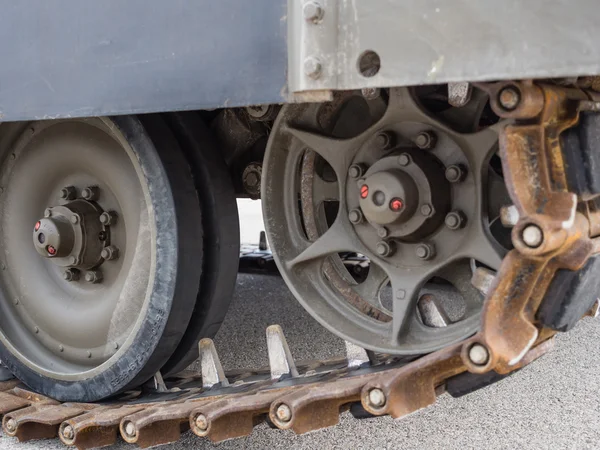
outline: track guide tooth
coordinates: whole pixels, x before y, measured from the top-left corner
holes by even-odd
[[[346,356],[347,362],[347,366],[350,368],[354,368],[359,367],[367,363],[372,363],[372,358],[374,358],[374,354],[359,346],[348,341],[345,341]],[[368,354],[371,353],[371,355]]]
[[[282,328],[280,325],[270,325],[266,330],[267,343],[269,359],[269,364],[271,372],[271,379],[276,380],[285,376],[298,377],[299,374],[297,369]]]
[[[204,388],[210,388],[216,385],[227,386],[229,385],[213,341],[211,339],[205,338],[199,341],[199,351],[201,363],[202,384]]]

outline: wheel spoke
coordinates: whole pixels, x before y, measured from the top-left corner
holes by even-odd
[[[352,147],[353,149],[354,139],[338,139],[325,136],[309,131],[302,130],[298,128],[288,127],[287,131],[309,148],[317,153],[327,161],[336,173],[338,181],[342,182],[345,180],[347,171],[353,156]]]
[[[484,228],[483,224],[479,224],[477,233],[473,233],[466,245],[460,252],[463,257],[468,258],[472,258],[495,270],[498,270],[503,258],[507,251],[495,241]]]
[[[407,270],[403,272],[405,273],[392,275],[390,278],[393,296],[392,327],[392,334],[391,336],[392,342],[398,342],[407,331],[408,325],[414,316],[416,311],[416,304],[418,299],[418,295],[427,278],[423,277],[423,273],[419,273],[419,270]]]
[[[332,226],[321,236],[315,241],[311,243],[295,258],[288,262],[288,266],[291,268],[303,263],[323,258],[330,255],[343,252],[353,251],[361,253],[362,248],[356,248],[361,246],[351,238],[354,232],[349,222],[343,219],[340,214]]]

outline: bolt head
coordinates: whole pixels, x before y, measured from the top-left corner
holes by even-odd
[[[116,246],[112,245],[105,247],[101,252],[101,257],[106,260],[113,260],[118,258],[119,256],[119,250]]]
[[[78,262],[78,258],[75,256],[70,256],[69,259],[69,263],[72,265],[76,265]]]
[[[285,404],[280,404],[276,411],[276,415],[278,419],[282,422],[288,422],[291,420],[292,414],[291,409]]]
[[[464,227],[466,220],[464,216],[465,215],[458,211],[452,211],[446,215],[445,220],[445,224],[449,229],[453,230],[457,230]]]
[[[434,147],[437,139],[436,134],[430,131],[424,131],[419,133],[415,139],[415,144],[418,148],[423,149],[430,149]]]
[[[315,57],[307,57],[304,62],[304,74],[313,79],[317,79],[321,76],[322,72],[322,65],[319,59]]]
[[[376,135],[375,141],[378,147],[383,150],[386,150],[392,147],[393,140],[391,134],[388,132],[381,132]]]
[[[543,232],[539,226],[532,224],[525,226],[522,232],[522,239],[526,246],[532,248],[536,248],[540,246],[543,242],[544,237]]]
[[[63,279],[70,282],[79,280],[80,276],[79,271],[75,269],[66,269],[63,273]]]
[[[314,23],[318,23],[323,18],[324,14],[324,10],[322,6],[318,2],[314,1],[309,1],[304,4],[303,9],[303,16],[306,21]]]
[[[349,218],[350,222],[354,224],[358,224],[362,222],[363,220],[363,215],[361,210],[357,208],[358,209],[354,209],[349,212]]]
[[[392,243],[389,243],[385,241],[381,241],[377,243],[376,248],[377,253],[379,256],[386,257],[392,256],[394,252],[394,247]]]
[[[112,225],[116,223],[117,217],[116,213],[112,211],[107,211],[109,212],[104,212],[100,215],[99,219],[102,224],[105,225]]]
[[[411,162],[411,156],[405,153],[403,154],[401,154],[398,158],[398,163],[399,165],[404,167],[408,166]]]
[[[472,345],[469,350],[468,355],[469,359],[473,364],[482,366],[488,363],[489,357],[489,352],[487,348],[481,344],[475,343],[477,344]]]
[[[383,227],[378,228],[377,231],[378,236],[382,238],[386,238],[389,234],[389,232],[388,228],[381,226]]]
[[[512,86],[507,86],[501,90],[498,96],[498,102],[504,109],[508,111],[512,111],[516,109],[520,102],[521,98],[520,92],[516,87]]]
[[[102,274],[99,270],[95,270],[93,271],[87,271],[85,275],[85,281],[91,283],[99,283],[102,279]]]
[[[74,436],[74,431],[72,426],[70,425],[68,425],[63,428],[62,433],[63,437],[68,440],[72,440]]]
[[[205,415],[203,414],[199,414],[196,418],[195,423],[196,427],[200,430],[205,432],[208,428],[208,421]]]
[[[69,186],[62,188],[60,194],[60,198],[64,200],[71,200],[75,198],[76,196],[76,188],[73,186]]]
[[[50,208],[46,208],[44,212],[44,217],[47,218],[51,217],[52,215],[52,210]]]
[[[386,398],[385,395],[382,390],[378,388],[375,388],[370,390],[368,396],[369,404],[375,408],[379,408],[384,406],[386,402]]]
[[[91,201],[95,200],[98,198],[99,192],[99,188],[96,186],[91,186],[83,189],[81,193],[81,197],[86,200]]]
[[[70,218],[70,222],[73,224],[78,224],[80,220],[80,218],[78,214],[72,214]]]
[[[362,96],[366,99],[369,100],[373,100],[379,98],[380,94],[380,89],[376,88],[363,88],[361,91]]]
[[[431,244],[421,244],[419,245],[418,245],[415,251],[416,256],[420,259],[424,260],[428,260],[432,259],[435,255],[435,247]]]
[[[456,165],[451,165],[446,168],[445,175],[446,179],[451,183],[456,183],[460,182],[464,180],[466,176],[466,171],[462,166],[455,164]]]
[[[420,209],[420,211],[423,216],[428,217],[432,216],[434,213],[434,209],[432,205],[428,204],[423,204]]]
[[[363,166],[359,164],[354,164],[349,167],[348,173],[351,178],[359,178],[363,176],[365,171]]]

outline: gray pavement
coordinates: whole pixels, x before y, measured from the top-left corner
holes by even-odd
[[[202,449],[261,449],[265,448],[298,449],[333,448],[472,449],[592,449],[600,446],[600,320],[584,319],[573,332],[558,337],[555,350],[530,366],[498,384],[457,400],[443,394],[434,406],[397,421],[388,417],[358,421],[346,413],[341,416],[340,425],[297,437],[291,432],[270,429],[264,424],[257,426],[251,436],[215,445],[188,433],[177,444],[161,447],[170,450],[187,448]],[[265,326],[276,323],[282,325],[294,356],[298,359],[326,358],[345,355],[343,343],[320,326],[299,306],[280,278],[273,276],[259,276],[239,274],[236,297],[215,342],[226,369],[263,366],[267,364]],[[28,444],[18,444],[14,439],[3,437],[0,441],[0,449],[57,449],[65,447],[55,441],[40,441]],[[116,449],[135,448],[123,444],[112,447]]]

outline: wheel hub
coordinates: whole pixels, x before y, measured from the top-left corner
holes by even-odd
[[[82,199],[76,199],[64,205],[51,206],[45,209],[44,217],[36,222],[33,231],[33,244],[39,255],[48,259],[53,263],[61,267],[68,267],[72,269],[88,270],[101,265],[107,255],[105,248],[110,248],[110,242],[109,225],[102,220],[107,214],[97,203]],[[81,192],[86,192],[87,187]]]

